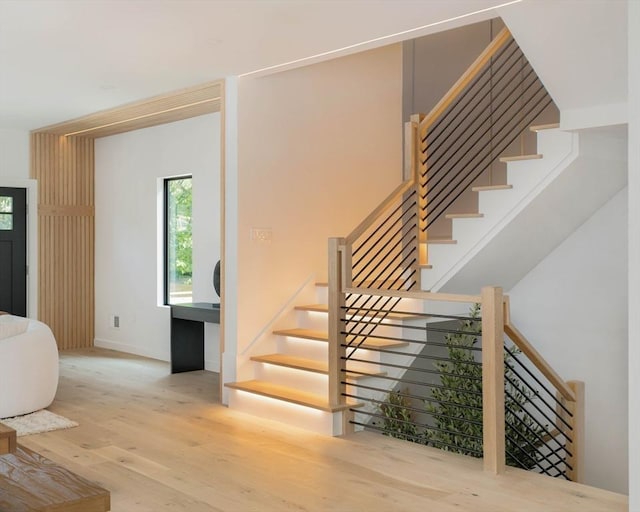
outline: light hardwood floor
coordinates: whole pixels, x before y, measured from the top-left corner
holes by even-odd
[[[347,439],[323,437],[237,413],[217,404],[217,375],[206,371],[169,375],[169,364],[104,350],[88,349],[61,353],[61,378],[57,399],[49,409],[78,421],[81,427],[21,438],[19,442],[112,491],[112,510],[116,512],[160,511],[332,511],[535,512],[614,512],[627,510],[627,497],[514,469],[499,477],[483,474],[479,461],[369,433],[359,433]]]

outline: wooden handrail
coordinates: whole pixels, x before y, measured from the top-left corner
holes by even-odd
[[[481,295],[475,295],[452,294],[444,293],[437,293],[418,291],[396,290],[390,290],[363,288],[346,288],[343,292],[350,294],[354,294],[370,296],[380,296],[406,298],[446,302],[452,302],[475,303],[481,301]]]
[[[415,183],[413,179],[410,179],[403,182],[375,209],[346,237],[346,243],[350,245],[354,243],[373,223],[380,216],[394,205],[394,203],[413,187]]]
[[[509,320],[509,297],[505,294],[502,299],[504,304],[503,313],[505,319],[504,332],[561,394],[567,400],[576,401],[575,393],[525,337]],[[476,303],[482,301],[481,295],[472,295],[399,290],[390,290],[363,288],[346,288],[344,292],[350,294],[393,297],[448,302]]]
[[[560,393],[565,399],[570,401],[575,402],[576,396],[574,392],[568,385],[544,359],[541,355],[514,325],[510,323],[504,325],[504,330],[507,335],[514,343],[529,359],[535,366],[545,377]]]
[[[426,116],[421,122],[419,131],[421,138],[424,138],[428,129],[452,103],[460,94],[464,89],[479,73],[486,64],[504,45],[512,37],[509,31],[505,26],[487,47],[443,97]]]

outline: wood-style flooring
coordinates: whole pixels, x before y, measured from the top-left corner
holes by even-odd
[[[217,404],[217,375],[209,372],[193,372],[171,375],[167,363],[96,349],[61,353],[61,376],[57,399],[49,409],[81,423],[77,428],[20,438],[22,444],[110,490],[113,512],[163,511],[372,511],[495,512],[614,512],[627,510],[627,497],[514,469],[498,477],[482,473],[480,461],[369,433],[358,433],[345,439],[324,437],[237,413]]]

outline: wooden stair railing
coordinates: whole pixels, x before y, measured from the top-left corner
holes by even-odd
[[[485,469],[497,473],[503,472],[505,464],[505,392],[504,339],[505,333],[559,392],[558,418],[573,431],[572,437],[558,429],[565,436],[574,460],[569,466],[579,478],[582,435],[576,435],[584,409],[578,393],[554,372],[509,321],[508,300],[499,288],[485,288],[480,296],[458,296],[420,292],[421,269],[429,267],[427,230],[465,190],[470,190],[476,180],[552,101],[510,34],[505,27],[427,115],[415,114],[405,125],[405,141],[403,182],[346,237],[329,239],[328,305],[329,319],[329,403],[337,407],[346,404],[344,376],[348,351],[360,340],[375,336],[376,330],[403,298],[446,301],[456,300],[482,302],[483,352],[483,438]],[[374,319],[355,333],[345,330],[346,310],[353,316],[374,311]],[[449,121],[457,123],[453,130],[461,129],[462,146],[455,147],[457,138],[441,128]],[[499,87],[495,96],[505,94],[494,106],[494,74]],[[467,122],[472,111],[483,124],[479,129],[473,120]],[[521,103],[522,114],[514,117],[511,111]],[[434,195],[444,194],[437,204],[429,204]],[[450,152],[456,153],[451,162],[441,163]],[[444,180],[440,175],[432,187],[434,172],[449,176]],[[343,432],[352,430],[347,414]],[[490,131],[490,142],[483,138]]]
[[[335,405],[344,404],[346,396],[361,402],[361,397],[354,396],[354,391],[346,391],[346,365],[361,344],[367,344],[367,334],[355,336],[350,340],[348,334],[352,326],[357,323],[370,324],[368,317],[378,308],[384,311],[384,302],[367,310],[367,318],[357,319],[350,316],[350,311],[358,308],[345,306],[345,297],[354,296],[369,299],[410,299],[422,301],[423,306],[417,306],[417,317],[426,320],[430,317],[427,304],[433,302],[460,302],[470,304],[481,303],[481,329],[477,335],[481,337],[482,391],[482,452],[484,469],[495,474],[504,473],[507,458],[514,462],[514,453],[508,450],[525,446],[523,453],[530,453],[529,447],[540,449],[531,460],[518,467],[533,468],[551,476],[561,476],[577,482],[582,481],[584,454],[584,384],[576,381],[565,382],[515,326],[510,318],[508,298],[499,287],[484,287],[480,295],[445,294],[405,290],[378,290],[351,288],[344,288],[338,271],[329,276],[339,292],[329,297],[331,307],[339,308],[340,313],[330,325],[330,351],[329,372],[331,400]],[[509,437],[522,434],[506,421],[506,412],[510,411],[513,422],[512,399],[505,398],[515,391],[524,394],[528,401],[519,403],[519,419],[532,434],[521,439]],[[523,366],[522,375],[530,375],[529,391],[513,386],[513,374],[522,380],[515,363]],[[348,414],[344,420],[344,433],[353,432],[353,423],[366,427],[362,420],[354,421]],[[339,261],[335,268],[340,269],[340,246],[344,240],[332,239],[332,248]],[[393,338],[396,342],[425,343],[403,335],[404,339]],[[397,314],[394,321],[386,326],[399,326],[403,317]],[[514,356],[514,350],[527,359],[524,363]],[[504,345],[508,338],[514,343],[515,349]],[[425,333],[439,329],[426,327]],[[416,384],[414,376],[408,382]],[[402,377],[394,381],[401,385]],[[355,362],[364,363],[356,356]],[[380,350],[387,353],[396,351]],[[403,310],[402,315],[410,313]]]

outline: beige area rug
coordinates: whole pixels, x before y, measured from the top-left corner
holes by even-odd
[[[78,426],[79,424],[62,416],[53,413],[47,410],[41,410],[33,413],[0,420],[4,424],[14,429],[18,437],[47,432],[62,429],[66,429]]]

